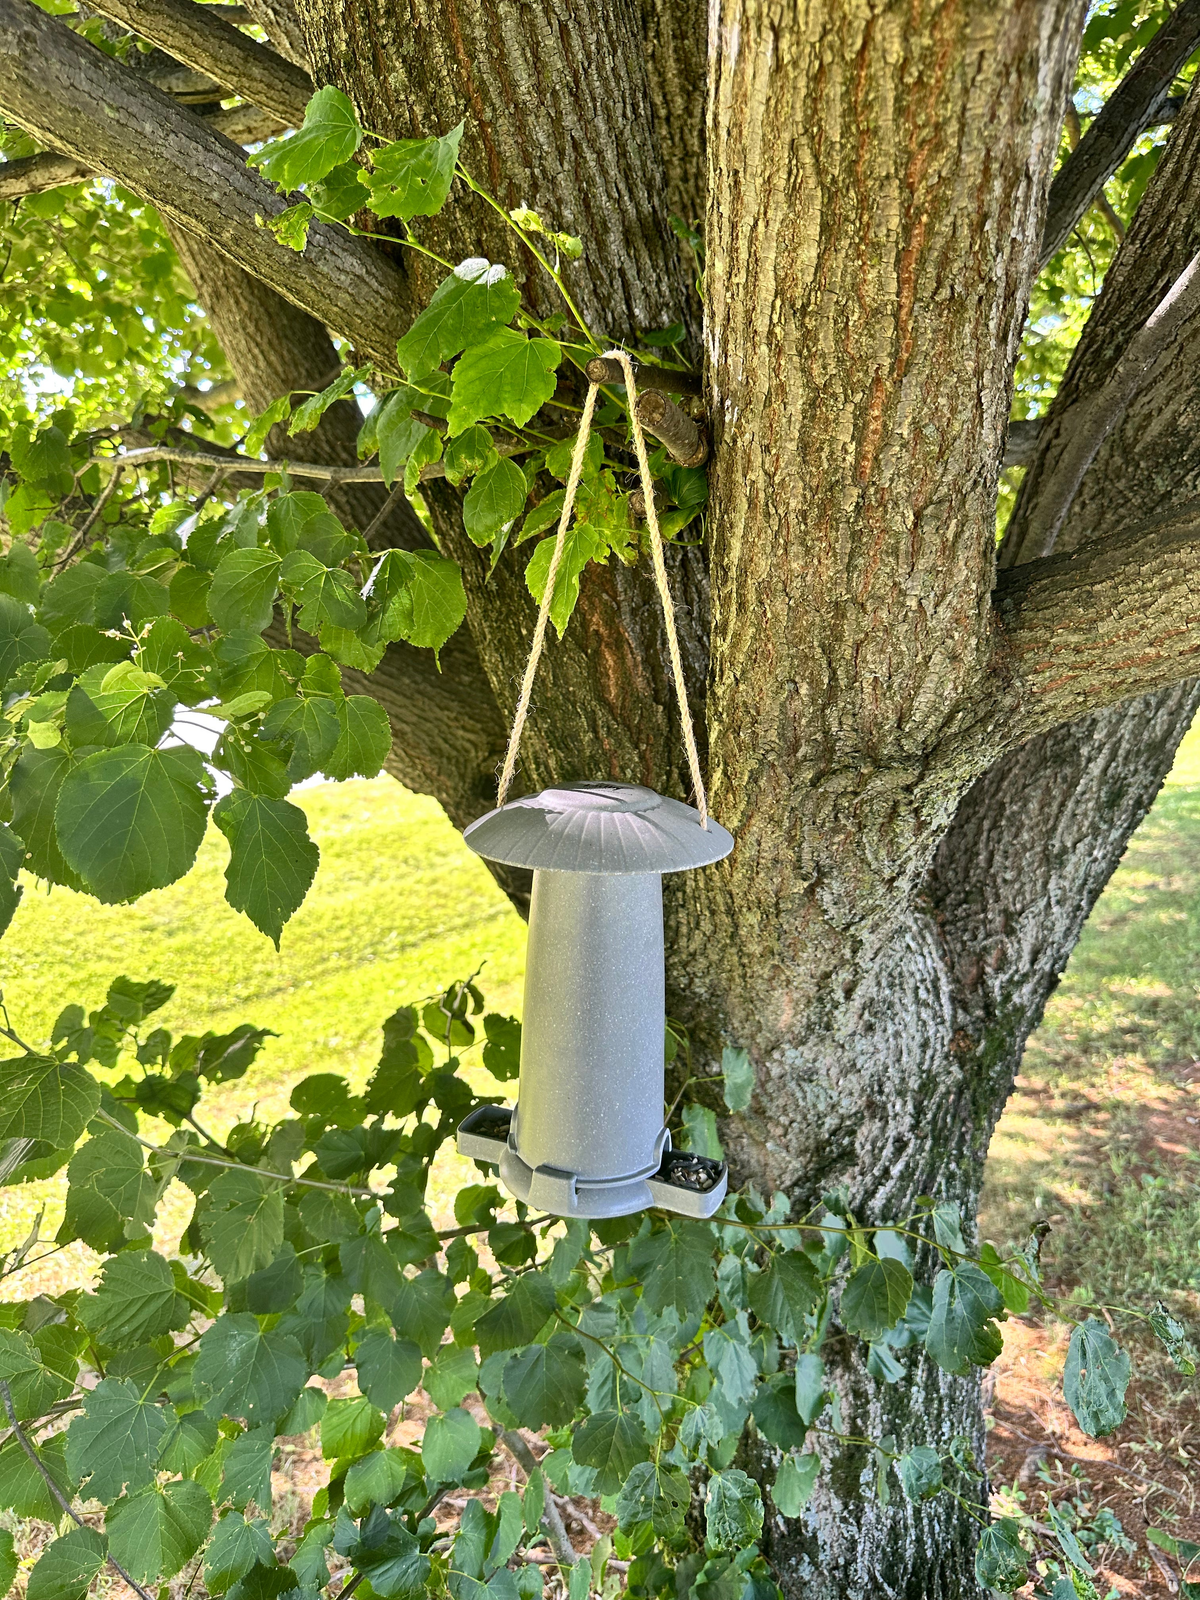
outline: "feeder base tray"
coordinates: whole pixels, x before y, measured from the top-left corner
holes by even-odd
[[[688,1153],[673,1151],[667,1134],[660,1167],[653,1174],[598,1180],[548,1166],[530,1167],[520,1156],[511,1142],[513,1108],[486,1105],[469,1114],[460,1125],[456,1141],[459,1154],[498,1166],[503,1183],[515,1197],[532,1206],[555,1215],[596,1220],[635,1213],[654,1206],[700,1220],[714,1215],[727,1191],[727,1165]]]

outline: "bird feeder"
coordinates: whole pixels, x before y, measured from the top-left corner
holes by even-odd
[[[687,805],[636,785],[599,782],[564,785],[502,805],[466,828],[468,846],[485,859],[534,870],[529,926],[518,1105],[481,1107],[462,1121],[457,1138],[459,1153],[495,1165],[512,1195],[538,1209],[568,1217],[605,1219],[656,1206],[697,1218],[712,1216],[727,1191],[726,1165],[674,1149],[664,1123],[665,1001],[662,874],[712,864],[733,849],[732,835]]]

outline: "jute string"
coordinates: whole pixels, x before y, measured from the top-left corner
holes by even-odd
[[[702,828],[708,829],[707,800],[687,697],[673,604],[669,589],[653,485],[644,434],[636,412],[636,388],[631,357],[622,350],[605,351],[605,358],[618,361],[624,372],[635,451],[637,457],[649,531],[653,569],[664,618],[673,677],[680,708],[685,745]],[[499,782],[497,804],[503,806],[514,774],[521,738],[528,714],[535,676],[544,645],[555,585],[584,463],[599,385],[591,382],[584,403],[546,582],[512,725],[506,755]]]

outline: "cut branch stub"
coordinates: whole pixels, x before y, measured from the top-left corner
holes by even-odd
[[[634,364],[635,381],[639,391],[652,390],[697,397],[703,393],[702,379],[697,374]],[[619,363],[614,359],[595,356],[585,366],[586,375],[591,382],[606,384],[624,384],[624,375]]]
[[[708,457],[708,440],[706,428],[695,422],[661,393],[651,391],[639,394],[636,404],[636,415],[644,429],[660,440],[677,463],[685,467],[699,467]]]

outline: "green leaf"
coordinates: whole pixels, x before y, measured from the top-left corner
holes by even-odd
[[[572,1334],[556,1331],[545,1344],[533,1344],[509,1358],[503,1369],[502,1382],[503,1397],[522,1426],[534,1430],[547,1426],[558,1427],[570,1422],[583,1401],[587,1380],[579,1341]]]
[[[290,782],[299,782],[319,771],[335,749],[341,732],[336,705],[327,698],[316,697],[307,699],[291,698],[277,702],[264,720],[263,736],[272,740],[278,739],[290,745],[291,752],[286,771]]]
[[[427,1582],[431,1567],[430,1559],[422,1554],[416,1538],[398,1519],[379,1509],[365,1522],[361,1539],[354,1546],[351,1556],[355,1566],[368,1578],[372,1592],[389,1600],[417,1600],[428,1593]]]
[[[341,731],[337,745],[325,765],[326,776],[335,781],[343,781],[354,776],[371,778],[378,775],[391,748],[392,736],[390,723],[386,712],[379,702],[368,696],[348,696],[337,709]]]
[[[228,1501],[237,1509],[244,1510],[252,1500],[262,1513],[269,1513],[272,1503],[272,1488],[271,1475],[274,1453],[275,1425],[267,1425],[239,1434],[236,1438],[225,1441],[221,1462],[221,1481],[218,1499]]]
[[[465,348],[486,338],[495,326],[509,323],[519,306],[520,293],[506,267],[479,257],[463,260],[439,286],[428,305],[399,342],[397,352],[401,365],[414,383]]]
[[[510,459],[502,457],[474,478],[463,503],[464,530],[476,545],[483,546],[489,543],[514,522],[523,509],[528,493],[528,487],[523,471]]]
[[[482,1436],[479,1426],[471,1414],[462,1408],[454,1408],[449,1411],[431,1416],[426,1424],[421,1447],[421,1454],[427,1479],[432,1483],[457,1483],[464,1476],[482,1446]]]
[[[453,1344],[441,1346],[435,1359],[425,1371],[421,1380],[427,1394],[439,1409],[446,1410],[460,1404],[466,1395],[477,1388],[479,1379],[479,1367],[471,1348],[460,1349]]]
[[[635,1413],[613,1410],[601,1410],[587,1417],[574,1433],[571,1448],[574,1459],[582,1465],[594,1468],[596,1472],[595,1491],[598,1495],[617,1494],[637,1463],[648,1460],[649,1450],[645,1434]]]
[[[194,1377],[196,1390],[212,1411],[219,1405],[226,1415],[243,1416],[251,1427],[278,1420],[291,1408],[310,1374],[298,1341],[274,1329],[263,1333],[256,1318],[248,1313],[222,1314],[201,1337]]]
[[[816,1352],[804,1352],[797,1357],[794,1375],[797,1413],[806,1424],[811,1424],[821,1414],[829,1397],[829,1393],[823,1359]]]
[[[358,1397],[347,1399],[334,1399],[329,1402],[321,1420],[321,1437],[322,1453],[326,1459],[359,1457],[372,1449],[382,1437],[387,1419],[367,1398]]]
[[[415,646],[439,650],[458,628],[466,615],[467,604],[460,565],[429,550],[408,553],[412,565],[410,583],[411,621],[404,637]]]
[[[159,1186],[145,1169],[142,1147],[125,1133],[107,1127],[79,1147],[68,1166],[69,1183],[63,1223],[57,1236],[60,1243],[79,1237],[98,1251],[118,1249],[125,1239],[125,1223],[136,1223],[139,1230],[152,1227]]]
[[[271,503],[267,516],[267,533],[273,547],[282,557],[297,549],[305,550],[321,564],[332,567],[340,564],[353,549],[353,540],[320,494],[307,491],[295,491],[277,495]]]
[[[374,1504],[386,1506],[392,1504],[399,1496],[407,1478],[412,1457],[408,1452],[396,1449],[384,1449],[374,1451],[352,1464],[346,1473],[344,1481],[345,1502],[354,1516],[360,1515]]]
[[[317,91],[309,102],[301,128],[284,139],[272,141],[247,159],[249,164],[258,168],[285,193],[304,183],[316,182],[346,161],[358,148],[363,136],[353,106],[345,94],[330,85]]]
[[[160,1470],[189,1476],[216,1448],[219,1436],[217,1424],[201,1410],[194,1410],[177,1417],[171,1424],[160,1449],[157,1465]]]
[[[250,1168],[233,1168],[219,1173],[209,1188],[207,1206],[200,1219],[201,1235],[212,1266],[227,1283],[239,1281],[272,1262],[278,1253],[284,1237],[284,1204],[282,1187],[277,1181],[261,1177]]]
[[[215,571],[207,598],[208,609],[217,625],[227,632],[245,628],[259,633],[268,626],[272,619],[280,575],[281,559],[273,550],[254,547],[233,550],[222,558]]]
[[[403,1279],[392,1305],[393,1321],[398,1331],[415,1341],[426,1357],[432,1359],[439,1346],[455,1303],[452,1287],[444,1275],[433,1269],[426,1269],[413,1278]]]
[[[1125,1395],[1131,1372],[1130,1357],[1114,1342],[1103,1323],[1090,1317],[1072,1331],[1063,1374],[1063,1392],[1067,1402],[1083,1430],[1091,1436],[1100,1437],[1112,1432],[1126,1416]]]
[[[67,697],[65,729],[75,749],[90,743],[108,746],[134,742],[155,745],[170,726],[177,701],[175,695],[167,690],[161,676],[145,671],[129,660],[111,666],[103,665],[87,670]]]
[[[813,1452],[797,1456],[788,1455],[779,1468],[770,1494],[777,1508],[784,1517],[793,1518],[798,1516],[811,1496],[819,1476],[821,1465],[820,1457]]]
[[[244,437],[241,447],[244,453],[257,456],[263,449],[268,435],[272,427],[288,418],[291,407],[291,394],[289,392],[280,396],[258,415]]]
[[[787,1373],[778,1373],[766,1379],[759,1388],[752,1405],[752,1415],[760,1433],[771,1443],[782,1451],[801,1447],[805,1442],[807,1427],[796,1409],[794,1375]]]
[[[372,171],[363,177],[370,191],[369,208],[382,217],[398,216],[407,222],[416,216],[431,216],[440,211],[448,196],[464,127],[462,121],[445,135],[435,138],[398,140],[375,151],[372,160]]]
[[[151,1486],[108,1507],[104,1523],[111,1554],[137,1582],[165,1582],[179,1572],[201,1546],[212,1524],[212,1503],[206,1491],[195,1481],[186,1480]]]
[[[939,1453],[930,1446],[918,1445],[909,1450],[895,1462],[896,1471],[908,1500],[916,1501],[936,1495],[944,1488],[942,1463]]]
[[[748,1294],[750,1307],[759,1321],[776,1330],[790,1343],[799,1344],[803,1336],[805,1317],[816,1308],[821,1298],[822,1292],[816,1269],[809,1257],[803,1251],[777,1251],[764,1271],[750,1280]]]
[[[15,1439],[11,1439],[0,1450],[0,1507],[22,1518],[34,1518],[42,1522],[56,1523],[61,1515],[61,1505],[51,1494],[42,1473],[38,1471]],[[64,1451],[65,1435],[58,1434],[38,1445],[38,1458],[68,1502],[74,1490],[65,1466]]]
[[[449,442],[444,453],[444,462],[447,479],[457,486],[465,477],[481,472],[490,467],[499,459],[497,450],[488,430],[476,424]]]
[[[483,1064],[495,1079],[503,1082],[510,1081],[519,1075],[521,1041],[521,1024],[517,1019],[496,1013],[487,1013],[483,1019],[486,1039],[483,1050]]]
[[[714,1257],[715,1241],[711,1226],[691,1221],[673,1221],[633,1241],[629,1255],[629,1271],[642,1281],[644,1304],[656,1314],[673,1305],[682,1319],[701,1314],[714,1294],[716,1287]]]
[[[1063,1551],[1072,1567],[1078,1572],[1090,1577],[1095,1576],[1095,1570],[1088,1561],[1074,1532],[1062,1514],[1052,1502],[1048,1500],[1046,1509],[1048,1520]]]
[[[727,1549],[739,1551],[756,1542],[762,1533],[764,1510],[758,1484],[739,1468],[713,1474],[708,1481],[705,1511],[708,1546],[716,1550]]]
[[[350,631],[363,627],[367,620],[366,606],[349,575],[340,569],[327,567],[308,551],[294,550],[284,558],[280,573],[281,581],[301,607],[300,626],[306,631],[315,634],[324,622]]]
[[[657,1537],[670,1541],[682,1532],[691,1498],[691,1486],[686,1475],[677,1469],[656,1462],[642,1461],[633,1467],[618,1495],[616,1510],[619,1528],[626,1533],[639,1524],[649,1523]]]
[[[517,1278],[503,1299],[493,1306],[476,1321],[474,1331],[481,1358],[485,1359],[497,1351],[506,1350],[530,1343],[554,1313],[556,1300],[553,1284],[543,1271],[537,1270]]]
[[[336,379],[323,390],[307,398],[293,415],[288,428],[289,437],[301,432],[315,430],[327,410],[339,400],[349,395],[357,384],[366,379],[370,372],[370,364],[356,368],[347,368],[342,370]],[[322,506],[323,512],[331,517],[327,506]]]
[[[1028,1308],[1030,1292],[1026,1284],[1006,1270],[998,1253],[993,1245],[985,1242],[980,1251],[979,1264],[1002,1295],[1005,1309],[1017,1315],[1023,1314]]]
[[[67,437],[57,425],[52,423],[35,433],[24,427],[17,429],[10,442],[12,465],[17,474],[28,483],[43,486],[56,496],[66,495],[73,487],[74,477]]]
[[[207,823],[206,780],[201,756],[191,748],[152,749],[137,743],[95,752],[74,766],[63,782],[55,812],[57,838],[65,860],[98,899],[108,904],[131,900],[177,880],[192,866]]]
[[[843,1287],[840,1308],[840,1318],[847,1332],[872,1340],[881,1338],[884,1333],[895,1326],[903,1316],[912,1294],[913,1281],[910,1271],[898,1260],[885,1258],[866,1261],[851,1273]]]
[[[706,1332],[703,1337],[704,1358],[719,1382],[722,1398],[729,1404],[736,1405],[753,1400],[757,1386],[757,1364],[751,1348],[746,1312],[739,1312],[736,1318]]]
[[[0,1379],[8,1383],[16,1412],[20,1420],[39,1417],[71,1391],[73,1384],[67,1377],[47,1365],[31,1337],[23,1331],[0,1329]]]
[[[935,1361],[946,1370],[964,1376],[972,1364],[989,1365],[1003,1349],[1002,1336],[992,1318],[1003,1310],[1002,1296],[980,1267],[968,1261],[953,1269],[942,1269],[934,1281],[932,1316],[925,1337],[926,1346]]]
[[[186,1299],[179,1294],[169,1263],[153,1250],[122,1251],[105,1262],[100,1287],[89,1305],[80,1308],[80,1317],[101,1345],[126,1348],[145,1343],[186,1325],[191,1309]]]
[[[25,747],[10,773],[9,788],[13,802],[13,827],[26,846],[26,865],[37,877],[78,890],[83,887],[78,876],[68,866],[59,849],[54,820],[55,809],[65,778],[72,769],[71,759],[61,747],[42,750]]]
[[[394,391],[383,401],[375,418],[375,445],[379,453],[379,460],[385,483],[390,486],[399,475],[416,448],[434,431],[427,424],[412,417],[413,406],[421,398],[406,384]],[[417,404],[416,409],[425,410],[424,406]]]
[[[19,1138],[44,1141],[63,1150],[76,1142],[100,1105],[100,1085],[79,1065],[33,1054],[0,1062],[0,1140]]]
[[[9,1530],[4,1529],[0,1531],[0,1597],[8,1594],[15,1579],[20,1563],[15,1549],[13,1535]]]
[[[248,1524],[241,1514],[227,1512],[216,1525],[205,1553],[204,1584],[211,1592],[222,1593],[257,1564],[268,1564],[273,1558],[273,1545],[266,1523],[256,1518]]]
[[[168,1427],[168,1416],[160,1406],[144,1398],[138,1386],[128,1379],[107,1377],[85,1396],[82,1415],[73,1419],[66,1437],[66,1464],[74,1481],[86,1484],[86,1496],[110,1503],[126,1488],[133,1492],[153,1482],[158,1453]]]
[[[271,938],[278,951],[283,927],[302,902],[315,876],[320,852],[308,834],[306,813],[288,801],[253,795],[240,788],[223,797],[214,808],[213,818],[230,843],[230,858],[226,870],[226,899],[234,909],[244,912],[259,930]]]
[[[333,169],[321,180],[311,185],[308,191],[313,208],[323,220],[345,221],[368,204],[368,192],[362,181],[363,170],[353,162],[347,162]]]
[[[308,202],[296,202],[266,220],[266,225],[279,241],[297,253],[302,253],[307,246],[309,230],[314,213],[313,208]]]
[[[46,659],[51,649],[50,635],[45,628],[35,621],[27,606],[7,594],[0,594],[0,684],[5,683],[24,663]]]
[[[372,1403],[386,1413],[404,1401],[422,1380],[422,1360],[420,1348],[411,1339],[397,1338],[387,1329],[373,1329],[360,1340],[354,1352],[359,1387]]]
[[[741,1112],[749,1107],[755,1084],[754,1068],[747,1050],[733,1047],[724,1047],[722,1054],[723,1093],[726,1106],[732,1111]]]
[[[1019,1541],[1019,1526],[1013,1518],[1003,1518],[983,1529],[975,1557],[975,1573],[978,1580],[984,1587],[1010,1593],[1020,1587],[1025,1581],[1028,1574],[1028,1558]]]
[[[29,1600],[84,1600],[90,1585],[105,1563],[105,1545],[100,1533],[88,1527],[75,1527],[46,1546],[30,1574],[26,1594]]]
[[[589,561],[602,551],[604,542],[600,534],[588,524],[575,522],[563,536],[563,548],[555,578],[554,595],[550,610],[550,617],[561,639],[577,601],[581,576]],[[527,587],[540,605],[547,583],[556,537],[540,541],[526,567],[525,575]]]
[[[554,375],[563,355],[560,345],[542,337],[528,338],[522,333],[508,328],[498,328],[488,339],[467,349],[457,362],[452,378],[452,395],[447,427],[451,438],[486,416],[506,416],[523,427],[554,394],[556,382]]]
[[[1164,1303],[1159,1301],[1149,1315],[1150,1326],[1165,1347],[1176,1369],[1188,1376],[1194,1375],[1200,1359],[1184,1325],[1172,1315]]]

